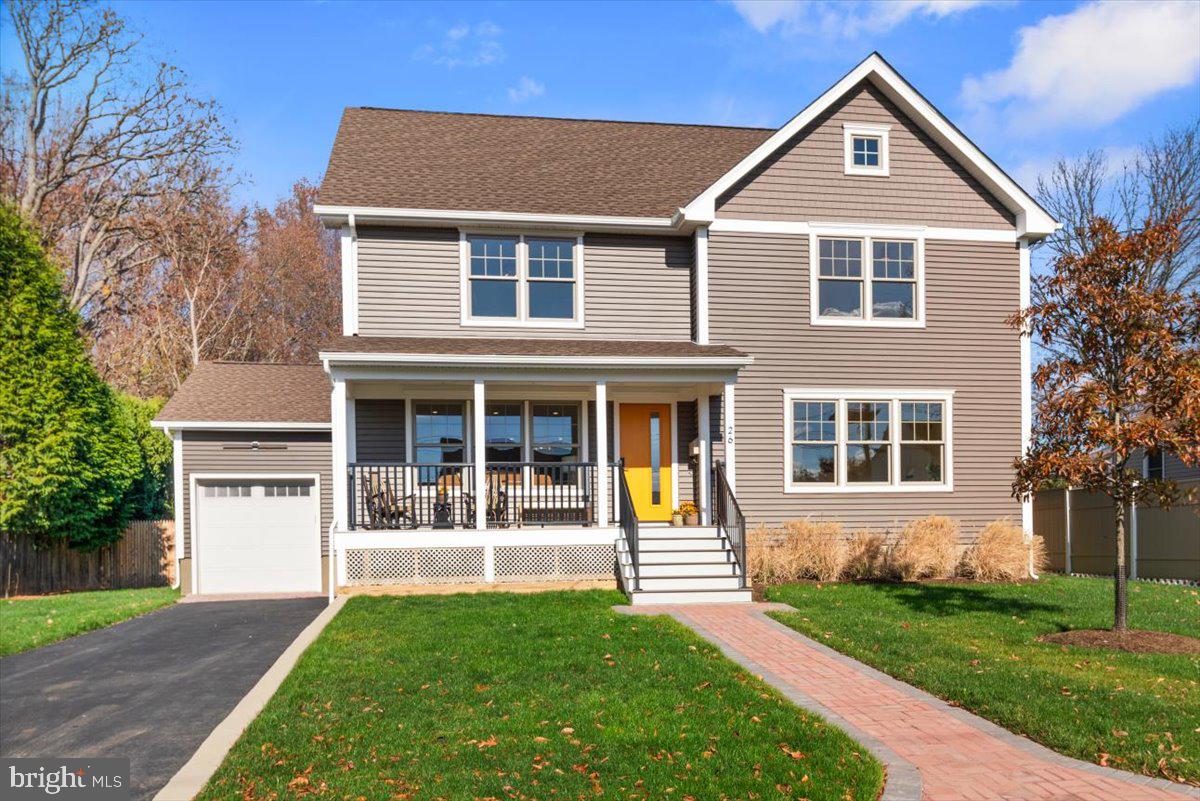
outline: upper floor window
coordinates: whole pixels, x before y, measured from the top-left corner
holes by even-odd
[[[811,315],[815,324],[860,324],[913,326],[921,324],[921,249],[917,241],[891,238],[814,236],[814,248]]]
[[[1148,451],[1145,457],[1144,477],[1148,479],[1155,479],[1162,480],[1165,476],[1164,456],[1162,450]]]
[[[844,170],[847,175],[889,176],[889,136],[890,126],[866,123],[844,124]]]
[[[569,327],[582,325],[582,283],[579,278],[582,249],[581,238],[527,236],[463,235],[464,285],[462,319],[463,324],[512,324],[538,326]]]
[[[790,492],[835,492],[933,490],[950,490],[949,439],[951,392],[789,390],[785,392],[785,413],[790,440],[785,443],[785,489]]]

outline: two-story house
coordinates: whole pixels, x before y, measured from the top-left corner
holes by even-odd
[[[1011,464],[1030,437],[1029,345],[1005,323],[1029,298],[1029,246],[1057,228],[1046,212],[878,55],[874,53],[778,130],[349,108],[342,118],[315,212],[341,235],[343,332],[322,349],[320,366],[201,364],[158,417],[175,440],[177,551],[186,592],[317,591],[351,584],[618,578],[636,602],[745,599],[745,528],[806,517],[840,520],[848,529],[893,530],[931,512],[956,516],[969,538],[986,522],[1007,515],[1030,526],[1031,508],[1010,496]],[[699,527],[667,526],[684,500],[699,506]]]

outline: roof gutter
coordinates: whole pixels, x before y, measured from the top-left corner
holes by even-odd
[[[646,217],[626,217],[595,215],[531,214],[511,212],[373,207],[316,204],[312,211],[328,227],[339,227],[346,224],[377,223],[423,225],[455,225],[539,228],[548,228],[578,231],[639,231],[684,232],[687,224],[681,209],[668,218]]]
[[[226,430],[230,431],[251,430],[278,431],[323,431],[330,430],[332,424],[325,422],[256,421],[193,421],[153,420],[150,426],[167,431],[203,430]]]
[[[319,356],[328,372],[332,362],[347,365],[380,365],[430,368],[445,367],[533,368],[540,369],[551,368],[568,369],[611,368],[647,370],[712,369],[724,369],[737,370],[752,363],[754,358],[747,356],[640,357],[495,355],[321,352]]]

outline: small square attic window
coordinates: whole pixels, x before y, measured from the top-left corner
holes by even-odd
[[[889,134],[890,126],[862,123],[844,125],[844,148],[845,174],[853,175],[887,176],[889,172]]]

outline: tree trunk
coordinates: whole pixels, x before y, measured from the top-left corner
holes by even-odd
[[[1114,575],[1115,585],[1114,630],[1123,632],[1127,627],[1127,577],[1125,543],[1125,508],[1123,504],[1115,501],[1116,521],[1115,566]]]

